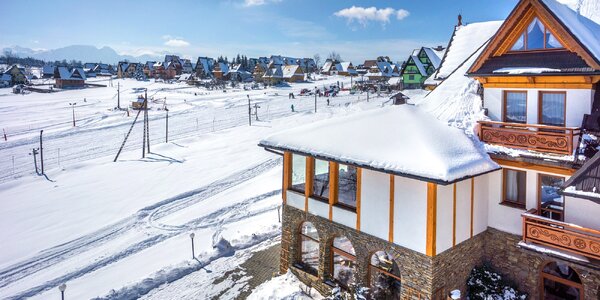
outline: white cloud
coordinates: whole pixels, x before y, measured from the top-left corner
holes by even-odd
[[[347,19],[348,23],[356,22],[364,26],[365,26],[371,21],[375,22],[379,22],[383,25],[390,22],[390,17],[395,16],[399,20],[406,18],[410,14],[407,10],[401,9],[397,10],[393,8],[383,8],[379,9],[375,7],[367,7],[369,8],[353,6],[352,7],[343,9],[334,13],[335,16],[341,17]]]
[[[248,7],[253,6],[259,6],[264,5],[270,3],[281,2],[281,0],[244,0],[244,6]]]
[[[190,46],[190,43],[182,39],[177,38],[173,38],[168,40],[163,44],[170,47],[186,47]]]

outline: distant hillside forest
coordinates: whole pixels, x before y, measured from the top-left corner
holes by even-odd
[[[24,58],[15,56],[9,51],[5,51],[0,57],[0,64],[4,64],[9,65],[18,64],[23,66],[32,67],[43,67],[47,63],[43,60],[27,57]],[[50,62],[52,64],[56,66],[79,67],[83,67],[83,62],[74,60],[69,61],[65,60],[60,61]]]

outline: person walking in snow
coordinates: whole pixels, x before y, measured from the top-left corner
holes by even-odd
[[[328,97],[326,101],[327,102],[327,106],[329,106],[330,105],[330,101]]]
[[[295,112],[293,103],[291,106],[291,111],[294,112]]]

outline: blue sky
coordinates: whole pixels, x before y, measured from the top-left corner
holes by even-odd
[[[71,45],[110,46],[120,53],[133,55],[150,54],[177,53],[187,57],[229,55],[244,53],[250,56],[267,56],[271,54],[311,57],[318,52],[323,58],[331,51],[338,51],[345,60],[359,61],[379,55],[387,55],[396,60],[403,60],[410,50],[422,46],[445,45],[450,37],[458,12],[462,13],[465,23],[505,19],[518,0],[393,0],[385,1],[363,0],[344,1],[322,0],[233,0],[167,1],[149,0],[141,1],[119,0],[88,1],[72,0],[39,1],[21,0],[3,0],[0,22],[0,47],[17,45],[32,48],[51,49]]]

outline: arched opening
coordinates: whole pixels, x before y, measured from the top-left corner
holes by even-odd
[[[300,262],[302,266],[305,271],[315,275],[319,274],[318,273],[319,259],[319,236],[317,231],[313,224],[309,222],[305,222],[301,224],[300,235]]]
[[[333,238],[332,251],[332,272],[334,281],[338,283],[341,287],[346,288],[353,284],[355,282],[356,268],[356,253],[349,239],[344,236]]]
[[[400,299],[401,287],[401,276],[399,267],[394,260],[391,253],[383,251],[377,251],[371,256],[369,270],[369,277],[371,289],[371,295],[373,299],[380,299],[385,300]]]
[[[550,262],[544,266],[541,276],[542,299],[549,300],[579,300],[583,299],[583,286],[579,276],[574,269],[573,269],[566,264],[558,262]]]

